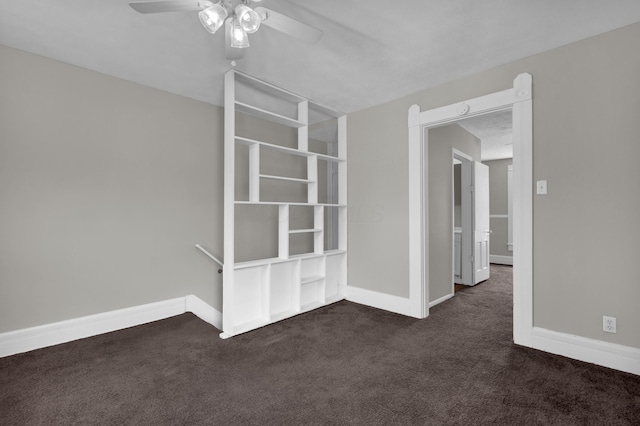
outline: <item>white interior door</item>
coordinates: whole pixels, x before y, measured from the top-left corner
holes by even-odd
[[[460,181],[461,203],[461,224],[460,247],[460,266],[461,272],[460,279],[455,282],[469,286],[475,285],[473,279],[474,274],[473,267],[473,258],[474,252],[473,239],[472,235],[474,230],[473,225],[473,196],[471,188],[473,187],[473,159],[466,154],[454,149],[454,159],[461,161],[461,177]]]
[[[490,219],[489,196],[489,170],[488,166],[476,161],[473,168],[473,230],[473,243],[474,251],[473,258],[474,284],[487,280],[490,276]]]

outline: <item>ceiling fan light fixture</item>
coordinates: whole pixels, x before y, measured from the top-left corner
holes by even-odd
[[[230,27],[230,39],[231,41],[230,46],[233,48],[246,48],[250,46],[247,33],[240,24],[237,19],[232,19]]]
[[[235,9],[235,13],[238,21],[246,33],[252,33],[256,32],[259,28],[261,23],[261,19],[259,14],[245,4],[239,4]]]
[[[217,3],[201,11],[200,11],[198,15],[201,23],[207,31],[213,34],[222,26],[228,14],[226,9],[219,3]]]

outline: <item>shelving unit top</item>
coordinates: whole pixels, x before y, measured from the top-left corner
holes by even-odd
[[[236,82],[239,83],[244,84],[250,87],[290,102],[298,103],[308,101],[305,98],[296,94],[276,86],[272,84],[258,79],[245,73],[236,70],[234,73]]]
[[[296,128],[302,127],[306,125],[304,122],[260,108],[242,102],[236,101],[235,103],[237,111],[251,115],[269,121],[289,127]]]
[[[310,114],[315,116],[314,112],[327,117],[337,118],[346,114],[326,106],[319,102],[314,101],[292,92],[281,88],[271,83],[261,80],[246,73],[237,70],[233,70],[235,77],[235,81],[251,88],[287,101],[296,103],[307,102]],[[316,120],[310,120],[310,124],[316,123]]]

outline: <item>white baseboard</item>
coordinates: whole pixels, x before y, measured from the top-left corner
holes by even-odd
[[[222,330],[222,313],[209,305],[196,296],[190,295],[184,297],[122,309],[0,334],[0,357],[16,354],[147,323],[190,312],[217,328]],[[527,345],[539,350],[630,373],[640,375],[640,349],[540,328],[534,327]],[[347,300],[404,315],[410,316],[410,308],[409,299],[355,287],[346,287]],[[449,299],[451,294],[430,303],[430,307]]]
[[[500,264],[505,265],[513,265],[513,257],[511,256],[494,255],[490,255],[490,263]]]
[[[640,375],[640,349],[553,331],[537,327],[534,327],[526,345],[547,352],[633,374]],[[409,299],[354,287],[346,286],[346,300],[404,315],[410,316],[410,308]],[[448,295],[429,303],[430,307],[449,299],[454,295]]]
[[[446,295],[429,303],[429,308],[431,308],[447,300],[451,299],[454,295],[454,293],[452,293],[447,295]]]
[[[190,312],[197,316],[204,321],[212,325],[222,331],[222,313],[194,295],[189,295],[185,297],[185,311]]]
[[[346,286],[346,300],[380,309],[385,310],[404,315],[411,316],[410,302],[409,298],[405,298],[401,297],[350,286]]]
[[[533,348],[558,355],[634,374],[640,375],[640,349],[602,341],[536,327],[532,331],[530,344]]]
[[[182,314],[188,311],[193,313],[205,321],[219,328],[221,323],[222,314],[194,295],[101,313],[39,326],[4,333],[0,333],[0,357],[16,354],[118,330],[159,320]]]

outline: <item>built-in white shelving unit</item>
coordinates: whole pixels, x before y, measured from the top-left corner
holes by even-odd
[[[343,299],[347,275],[347,208],[346,179],[347,173],[346,116],[305,98],[235,70],[229,70],[225,76],[224,258],[223,283],[223,337],[230,337]],[[237,253],[242,252],[241,244],[250,245],[252,241],[239,241],[237,234],[251,215],[239,216],[237,211],[240,207],[258,212],[265,208],[277,209],[276,231],[265,220],[264,235],[274,235],[272,257],[236,261]],[[236,126],[240,114],[246,114],[269,128],[270,138],[245,137]],[[296,147],[273,140],[273,124],[282,128],[282,133],[296,132]],[[282,174],[264,170],[262,162],[268,154],[268,163],[279,163]],[[306,193],[302,200],[287,201],[291,194]],[[298,160],[304,162],[290,169],[299,173],[288,171],[287,164]],[[239,190],[240,182],[248,182],[246,191]],[[252,217],[260,222],[260,212]],[[236,166],[244,163],[245,168]]]

